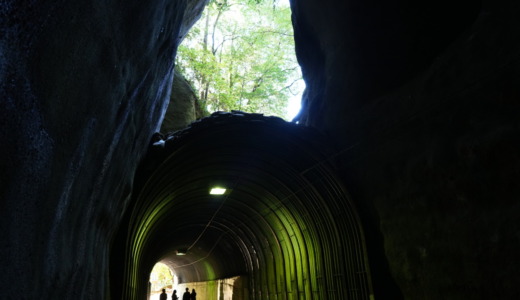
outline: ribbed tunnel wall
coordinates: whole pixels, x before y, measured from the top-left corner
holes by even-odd
[[[149,273],[154,264],[159,261],[168,264],[183,283],[213,280],[241,276],[248,279],[246,285],[250,299],[369,299],[371,288],[362,232],[357,215],[344,188],[335,177],[333,166],[334,152],[325,145],[323,138],[308,129],[273,118],[266,118],[259,115],[229,114],[216,114],[182,132],[165,137],[166,145],[152,147],[147,161],[143,163],[137,181],[142,183],[127,217],[129,227],[123,227],[119,237],[126,236],[125,247],[114,248],[113,257],[125,257],[118,269],[124,266],[124,281],[120,287],[124,299],[143,299],[146,292]],[[209,189],[216,184],[230,188],[224,196],[209,196]],[[175,256],[177,249],[189,249],[186,256]]]

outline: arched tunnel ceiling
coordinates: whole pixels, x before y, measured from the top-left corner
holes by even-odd
[[[240,275],[257,276],[258,271],[285,274],[284,269],[308,269],[320,273],[319,257],[330,251],[342,261],[344,253],[336,253],[343,243],[349,244],[357,256],[358,269],[366,268],[357,218],[344,189],[336,178],[331,164],[334,153],[320,134],[308,128],[289,123],[277,118],[253,114],[233,113],[218,113],[191,125],[187,130],[167,135],[154,143],[137,176],[135,203],[130,219],[127,246],[133,279],[146,282],[152,266],[159,261],[170,266],[182,282],[208,281]],[[210,195],[209,190],[216,185],[229,189],[221,196]],[[187,250],[187,255],[176,255],[177,250]],[[338,266],[346,273],[347,263]],[[278,282],[278,289],[287,283]]]

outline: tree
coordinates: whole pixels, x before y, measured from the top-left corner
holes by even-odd
[[[288,99],[297,92],[297,86],[302,83],[300,70],[295,58],[292,25],[290,19],[290,7],[270,1],[232,0],[213,1],[209,2],[201,19],[190,32],[179,48],[176,64],[198,92],[202,105],[210,111],[222,111],[237,110],[284,116]]]

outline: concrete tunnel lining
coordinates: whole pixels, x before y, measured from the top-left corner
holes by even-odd
[[[138,299],[146,293],[148,275],[154,264],[160,261],[171,267],[182,282],[198,282],[241,276],[246,277],[250,299],[264,299],[278,294],[294,300],[303,294],[309,299],[322,299],[325,295],[337,299],[368,299],[372,293],[363,235],[356,212],[345,189],[335,175],[333,164],[334,152],[321,135],[313,130],[275,118],[243,113],[217,114],[193,124],[186,130],[166,135],[164,146],[152,146],[136,177],[136,189],[131,207],[127,213],[127,227],[122,227],[119,236],[125,247],[113,247],[112,257],[119,256],[121,265],[112,269],[124,272],[123,282],[114,285],[112,289],[120,287],[124,299]],[[208,196],[209,188],[218,183],[231,190],[224,196]],[[187,256],[175,256],[176,249],[188,249]],[[112,290],[113,296],[120,292]]]

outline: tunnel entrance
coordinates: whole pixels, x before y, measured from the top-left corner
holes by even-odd
[[[323,135],[309,128],[286,122],[279,118],[237,112],[233,113],[217,113],[191,125],[187,130],[156,137],[137,174],[132,202],[112,250],[111,280],[113,284],[113,295],[125,299],[143,299],[146,293],[148,276],[156,261],[160,261],[176,271],[179,286],[191,288],[202,283],[212,285],[215,291],[232,288],[231,299],[370,299],[372,290],[363,234],[355,207],[334,171],[335,152]],[[216,186],[226,188],[225,192],[215,195],[209,192]],[[232,285],[224,280],[234,279]]]

